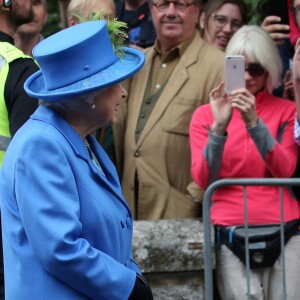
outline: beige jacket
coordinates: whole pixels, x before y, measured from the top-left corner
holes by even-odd
[[[192,181],[191,176],[189,133],[189,125],[192,114],[197,107],[209,101],[209,93],[221,81],[223,74],[223,62],[224,56],[222,52],[204,42],[197,34],[180,59],[174,71],[156,104],[136,144],[135,137],[135,131],[151,67],[151,63],[154,52],[153,47],[146,49],[146,62],[144,68],[131,79],[125,110],[119,116],[114,131],[118,170],[121,174],[123,193],[131,208],[135,217],[139,219],[160,219],[198,217],[200,213],[200,203],[196,203],[188,194],[201,198],[203,193]],[[138,175],[139,191],[138,203],[134,203],[134,183],[135,171]]]

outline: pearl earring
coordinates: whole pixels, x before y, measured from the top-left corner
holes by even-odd
[[[91,108],[93,111],[96,107],[96,106],[93,102],[93,104],[91,104]]]

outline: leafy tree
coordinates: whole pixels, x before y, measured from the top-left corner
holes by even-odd
[[[243,0],[244,2],[247,6],[249,24],[253,24],[260,25],[262,21],[262,9],[267,0]]]
[[[61,30],[60,17],[58,1],[60,0],[47,0],[48,10],[48,20],[46,24],[43,29],[43,35],[46,37],[50,36],[52,34]]]

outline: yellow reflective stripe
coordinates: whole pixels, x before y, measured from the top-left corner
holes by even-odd
[[[21,58],[25,58],[29,57],[20,50],[9,43],[5,42],[0,42],[0,61],[2,58],[2,67],[0,71],[0,167],[2,164],[3,158],[8,145],[10,141],[11,136],[9,128],[9,122],[7,109],[4,97],[4,93],[5,85],[9,70],[9,63],[17,59]]]

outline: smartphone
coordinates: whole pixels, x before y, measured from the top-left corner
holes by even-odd
[[[245,61],[243,56],[241,55],[233,55],[229,56],[225,56],[225,89],[227,94],[230,94],[233,90],[241,88],[245,88]]]

